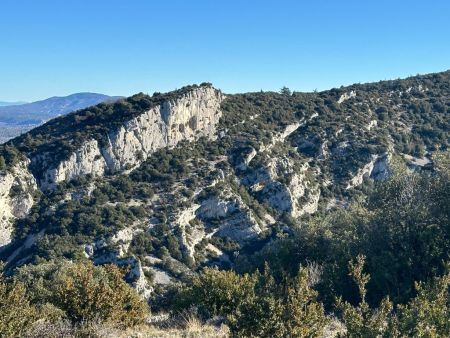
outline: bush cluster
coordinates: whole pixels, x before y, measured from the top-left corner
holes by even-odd
[[[142,323],[149,314],[148,306],[123,279],[123,274],[116,265],[96,266],[89,262],[80,263],[62,262],[49,262],[36,265],[23,266],[12,278],[0,277],[0,337],[15,337],[24,336],[37,320],[52,322],[67,320],[74,324],[94,322],[99,321],[120,328],[126,328]]]

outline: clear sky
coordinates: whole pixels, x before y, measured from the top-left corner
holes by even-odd
[[[137,92],[167,91],[189,84],[207,81],[228,93],[245,91],[276,90],[285,85],[294,90],[305,91],[320,90],[342,85],[402,77],[423,73],[442,71],[450,68],[450,1],[418,0],[378,0],[339,1],[313,0],[158,0],[0,0],[0,101],[32,100],[84,91],[98,92],[113,95],[130,95]]]

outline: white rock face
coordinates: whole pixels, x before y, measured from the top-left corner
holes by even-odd
[[[284,131],[279,135],[275,137],[274,138],[274,142],[284,142],[287,137],[288,137],[301,126],[301,123],[296,123],[286,126],[286,127]]]
[[[245,203],[240,195],[227,186],[209,193],[211,194],[206,198],[194,200],[189,206],[178,211],[170,217],[171,228],[179,230],[179,235],[180,243],[185,253],[195,262],[196,245],[206,238],[210,238],[211,236],[228,237],[239,243],[243,243],[251,239],[255,238],[265,229],[268,222],[265,220],[259,220]]]
[[[287,125],[283,131],[278,133],[273,136],[271,141],[270,143],[266,145],[262,144],[260,147],[260,152],[269,150],[276,144],[280,142],[283,142],[293,133],[301,126],[306,122],[302,120],[303,121]],[[315,114],[309,118],[313,119]]]
[[[366,129],[370,131],[373,128],[378,126],[378,124],[377,120],[371,120],[367,126],[366,125]]]
[[[329,156],[328,142],[326,139],[321,145],[319,152],[319,154],[318,158],[321,159],[327,159]]]
[[[307,200],[304,204],[300,204],[297,210],[297,215],[312,214],[316,212],[318,208],[320,197],[320,189],[316,188],[316,189],[311,190]]]
[[[306,178],[303,174],[295,174],[292,178],[288,188],[291,199],[291,203],[292,207],[291,214],[294,217],[299,217],[305,214],[311,214],[316,212],[317,210],[320,197],[320,190],[317,186],[313,186]],[[303,197],[307,197],[303,203],[299,199]]]
[[[118,247],[118,257],[120,258],[124,257],[127,253],[132,240],[133,240],[134,235],[138,233],[143,231],[139,229],[135,229],[132,225],[132,227],[128,227],[117,232],[116,234],[112,236],[111,241],[113,243],[117,245]]]
[[[201,206],[198,204],[194,204],[188,208],[181,211],[178,216],[176,220],[174,225],[182,229],[181,243],[183,247],[191,258],[194,259],[195,245],[197,244],[204,238],[205,234],[203,227],[194,227],[190,226],[190,222],[196,218],[195,211]],[[190,230],[190,234],[185,231],[188,226]]]
[[[183,140],[192,141],[204,136],[211,139],[215,137],[217,125],[221,116],[220,105],[225,96],[219,91],[209,86],[203,86],[194,89],[175,100],[168,101],[159,106],[155,107],[128,121],[108,135],[107,145],[102,149],[96,140],[90,140],[86,142],[67,160],[63,161],[55,168],[47,170],[41,183],[43,189],[54,187],[57,183],[85,175],[101,176],[108,170],[113,172],[133,168],[139,165],[149,156],[157,150],[164,147],[172,147]]]
[[[423,167],[431,163],[431,161],[426,157],[420,158],[411,156],[411,155],[406,154],[402,154],[403,158],[407,161],[408,166],[413,170],[419,170]]]
[[[269,205],[277,210],[284,212],[294,212],[294,202],[287,186],[279,182],[275,181],[265,185],[262,193],[267,201]]]
[[[128,272],[128,277],[133,279],[134,280],[132,284],[135,289],[140,296],[145,299],[148,299],[151,295],[153,291],[153,289],[149,284],[145,276],[141,263],[137,258],[135,263],[133,267],[129,273]]]
[[[213,232],[216,235],[220,237],[228,237],[242,244],[249,239],[253,239],[264,230],[266,224],[259,224],[252,212],[244,202],[241,197],[227,188],[225,191],[221,191],[220,196],[214,195],[203,201],[196,212],[196,217],[203,221]]]
[[[375,180],[384,180],[388,178],[390,176],[391,172],[390,161],[391,163],[392,154],[390,153],[386,153],[386,154],[379,156],[375,162],[374,165],[372,172],[370,177]]]
[[[147,267],[146,269],[152,273],[154,277],[153,278],[153,284],[156,285],[167,285],[172,283],[172,278],[164,271],[158,268],[154,267]]]
[[[278,210],[286,211],[290,213],[292,217],[296,218],[308,213],[313,213],[317,211],[318,204],[320,196],[320,190],[310,187],[310,184],[303,175],[295,174],[291,177],[291,182],[287,186],[277,183],[268,185],[269,189],[264,189],[262,194],[268,194],[269,198],[268,201],[270,205]],[[308,191],[306,202],[301,202],[300,198],[305,196]],[[279,189],[275,193],[270,191],[274,186]]]
[[[97,140],[89,140],[82,145],[76,152],[72,154],[68,160],[60,162],[57,168],[51,169],[46,172],[42,181],[41,182],[41,188],[45,189],[53,187],[59,182],[72,179],[81,176],[89,174],[93,176],[102,176],[105,171],[106,163],[100,152],[99,146]]]
[[[244,180],[244,184],[249,185],[251,191],[259,194],[272,208],[285,212],[289,212],[291,216],[298,217],[306,213],[314,213],[317,209],[320,193],[319,187],[315,185],[306,178],[305,172],[310,166],[306,163],[298,170],[294,171],[295,164],[287,157],[275,157],[270,159],[266,166],[255,171],[249,175]],[[284,182],[288,176],[288,182]]]
[[[18,247],[6,260],[6,263],[10,263],[12,261],[24,250],[31,248],[32,245],[45,234],[45,230],[41,230],[40,232],[36,234],[32,234],[28,235],[25,241],[22,246]]]
[[[356,97],[356,92],[354,91],[349,91],[351,92],[342,94],[337,102],[340,104],[351,98]]]
[[[257,155],[257,151],[253,148],[251,148],[251,150],[244,158],[242,162],[236,167],[241,170],[245,170],[256,155]]]
[[[0,174],[0,247],[4,246],[11,242],[12,226],[14,219],[21,218],[27,215],[34,203],[33,196],[33,191],[37,190],[36,182],[33,176],[28,170],[29,161],[25,161],[19,163],[8,172],[4,174]]]
[[[390,174],[389,163],[391,158],[391,154],[385,154],[381,156],[377,155],[372,155],[372,160],[363,167],[359,169],[357,173],[348,183],[346,189],[351,189],[358,186],[362,184],[365,178],[372,178],[376,180],[382,180],[387,178]]]
[[[306,177],[304,173],[308,168],[307,164],[303,165],[298,173],[294,169],[295,164],[288,157],[272,157],[265,167],[255,170],[243,179],[243,183],[248,186],[252,192],[257,193],[272,207],[277,210],[288,212],[294,217],[298,217],[306,213],[313,213],[317,211],[320,195],[320,191],[317,186],[312,185]],[[260,146],[260,152],[270,152],[274,145],[278,143],[282,143],[293,133],[299,128],[306,123],[304,119],[299,122],[288,125],[283,131],[273,136],[272,140],[269,144]],[[257,153],[252,151],[246,159],[238,167],[238,169],[246,169]],[[323,157],[329,156],[326,141],[322,147]],[[315,113],[308,118],[309,121],[315,118],[319,115]],[[284,182],[286,177],[290,178],[288,183]]]
[[[217,196],[213,196],[202,202],[199,212],[202,218],[209,219],[216,219],[223,218],[237,210],[238,208],[237,200],[227,201],[221,199]]]
[[[376,156],[372,156],[372,160],[368,163],[362,168],[360,168],[356,174],[348,183],[346,188],[347,190],[353,188],[362,184],[365,177],[369,177],[371,174],[374,167],[374,164],[377,157]]]

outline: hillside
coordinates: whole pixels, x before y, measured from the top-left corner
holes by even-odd
[[[394,177],[398,167],[405,167],[406,172],[436,173],[436,155],[448,150],[450,143],[450,71],[398,80],[348,86],[321,92],[305,93],[291,92],[285,87],[280,93],[262,92],[227,95],[207,83],[189,86],[169,93],[149,96],[142,93],[110,103],[103,103],[56,118],[0,146],[0,258],[7,263],[6,272],[25,265],[67,259],[77,261],[89,260],[97,264],[111,263],[128,267],[127,280],[145,299],[154,299],[175,282],[187,282],[204,267],[211,266],[239,271],[253,271],[262,264],[260,256],[268,252],[273,260],[280,252],[270,252],[279,238],[299,238],[299,231],[322,219],[370,199],[378,185]],[[274,266],[296,269],[309,260],[302,255],[291,258],[297,266],[275,261]],[[448,247],[441,248],[440,259],[449,258]],[[440,210],[445,212],[448,202],[439,197]],[[372,300],[377,301],[384,284],[380,283]],[[396,294],[402,302],[412,294]],[[421,270],[416,276],[429,276],[431,272]],[[371,210],[372,215],[383,209],[375,205]],[[440,262],[433,271],[442,273]]]

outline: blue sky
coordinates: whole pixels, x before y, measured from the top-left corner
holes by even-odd
[[[0,0],[0,101],[32,100],[84,91],[99,92],[114,95],[130,95],[137,92],[167,91],[189,84],[207,81],[228,93],[245,91],[276,90],[285,85],[294,90],[305,91],[320,90],[347,84],[396,78],[423,73],[442,71],[450,68],[450,1],[342,0],[338,1],[250,0],[162,0],[158,1],[144,0]]]

